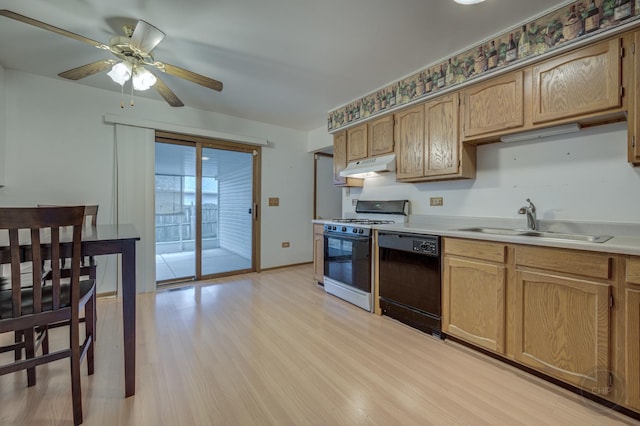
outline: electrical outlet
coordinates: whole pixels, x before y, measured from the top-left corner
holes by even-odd
[[[289,248],[290,246],[290,242],[282,242],[282,248]]]
[[[268,205],[271,206],[279,206],[279,197],[269,197],[268,201]]]
[[[443,206],[443,197],[431,197],[430,200],[430,206]]]

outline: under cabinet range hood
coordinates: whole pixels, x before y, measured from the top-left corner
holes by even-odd
[[[364,178],[370,176],[370,173],[374,173],[395,171],[396,167],[395,158],[395,154],[382,156],[371,158],[350,162],[345,169],[341,170],[339,174],[343,177],[347,177]]]

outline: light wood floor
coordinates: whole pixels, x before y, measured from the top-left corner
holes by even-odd
[[[624,416],[588,402],[576,395],[453,343],[439,341],[389,318],[372,315],[326,293],[312,281],[312,266],[306,265],[198,284],[185,289],[138,296],[137,337],[137,395],[124,400],[121,317],[121,303],[116,299],[99,299],[98,335],[95,376],[88,377],[83,364],[83,383],[85,425],[559,425],[593,425],[640,424]],[[72,425],[68,360],[63,360],[39,368],[36,387],[27,388],[25,372],[0,377],[0,425]],[[64,343],[67,334],[60,328],[53,338]]]

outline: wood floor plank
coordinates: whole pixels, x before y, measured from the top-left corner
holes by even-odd
[[[313,281],[310,264],[199,283],[183,289],[137,296],[137,388],[135,397],[124,399],[121,304],[116,298],[98,300],[99,319],[95,374],[90,377],[82,370],[85,425],[468,425],[640,425],[633,419],[587,402],[575,394],[451,342],[443,342],[386,317],[375,316],[326,293]],[[25,372],[0,377],[0,425],[64,425],[72,423],[68,362],[59,361],[37,369],[37,386],[27,389]],[[67,336],[64,329],[55,329],[51,338],[51,345],[63,345]]]

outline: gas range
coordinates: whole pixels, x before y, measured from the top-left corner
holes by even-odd
[[[405,222],[408,212],[408,200],[386,201],[366,201],[358,200],[355,211],[360,216],[353,218],[334,219],[324,224],[324,285],[325,291],[364,309],[371,312],[373,308],[373,269],[372,265],[373,251],[371,225]]]

